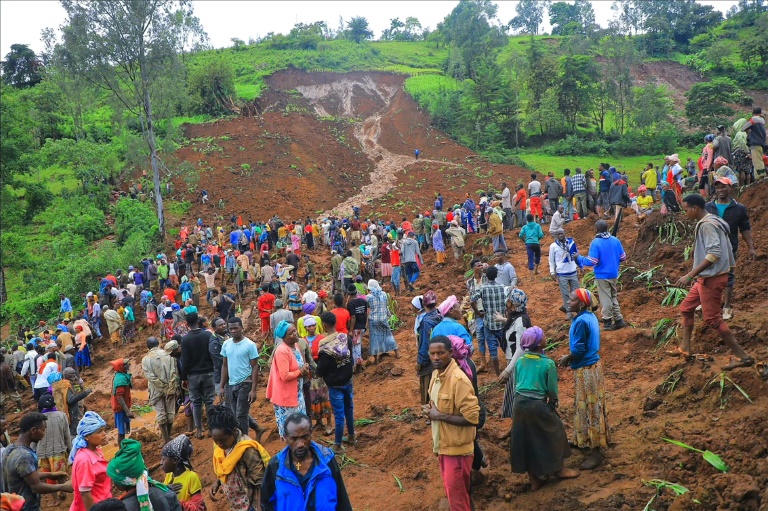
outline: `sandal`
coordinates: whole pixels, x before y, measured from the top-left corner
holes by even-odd
[[[694,354],[690,357],[694,360],[701,362],[712,362],[714,361],[713,357],[707,354],[700,353],[698,354]]]
[[[729,364],[721,368],[724,371],[728,371],[732,370],[736,368],[745,367],[749,367],[754,366],[755,362],[753,358],[749,356],[745,357],[747,358],[732,360],[734,359],[729,359]]]
[[[683,351],[678,345],[677,347],[673,348],[675,349],[665,351],[666,354],[670,356],[681,356],[688,360],[691,358],[691,354],[688,352]]]
[[[353,438],[351,442],[348,437],[347,438],[346,436],[342,438],[342,442],[345,444],[352,446],[356,446],[358,444],[358,440],[357,438]]]

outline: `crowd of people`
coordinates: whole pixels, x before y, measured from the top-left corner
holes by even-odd
[[[580,472],[565,466],[572,445],[586,451],[581,470],[599,467],[611,440],[601,356],[601,333],[627,327],[619,302],[619,268],[627,257],[617,232],[626,207],[634,209],[638,225],[651,215],[684,213],[695,225],[692,268],[676,285],[692,288],[681,305],[682,345],[670,353],[692,359],[691,337],[696,307],[736,356],[724,369],[752,366],[755,360],[740,347],[729,329],[739,232],[752,259],[756,256],[747,209],[733,198],[739,184],[761,173],[752,135],[765,127],[758,108],[753,118],[738,124],[736,139],[746,132],[752,170],[748,172],[743,144],[730,141],[723,126],[708,140],[699,166],[681,167],[678,155],[669,155],[661,169],[649,163],[634,194],[625,175],[603,162],[597,172],[565,169],[563,179],[531,173],[529,183],[507,184],[448,208],[439,193],[431,210],[400,222],[364,219],[358,206],[348,215],[283,222],[277,215],[262,223],[232,216],[226,228],[218,216],[210,226],[200,219],[191,228],[182,224],[170,258],[163,252],[99,278],[78,307],[61,294],[60,316],[53,325],[20,326],[13,349],[3,348],[0,381],[2,412],[22,410],[21,392],[31,392],[39,409],[20,418],[18,438],[3,449],[3,498],[23,503],[23,511],[40,510],[40,495],[74,493],[71,511],[112,509],[205,510],[204,488],[192,465],[192,438],[213,438],[212,465],[217,480],[206,491],[213,502],[223,497],[233,511],[311,509],[352,510],[335,454],[356,446],[354,378],[385,356],[401,357],[393,331],[399,325],[397,296],[408,293],[413,308],[420,398],[451,511],[472,510],[471,486],[488,462],[477,434],[488,417],[478,386],[478,374],[490,371],[504,387],[501,418],[514,418],[507,435],[512,472],[527,474],[534,492],[550,478],[577,478]],[[546,355],[546,335],[527,311],[528,296],[507,254],[510,230],[526,248],[528,272],[538,275],[543,251],[563,302],[560,310],[570,322],[568,353],[555,362]],[[142,324],[147,351],[141,360],[112,359],[111,410],[119,450],[109,462],[104,456],[107,422],[93,410],[86,411],[94,350],[116,351],[137,340],[137,322]],[[163,442],[161,466],[166,475],[162,483],[151,478],[139,442],[131,438],[133,374],[143,374]],[[446,266],[445,247],[450,244],[457,267],[464,267],[467,235],[475,232],[487,238],[494,256],[473,255],[463,298],[419,285],[427,251],[434,250],[436,267]],[[277,434],[287,445],[272,455],[260,443],[267,428],[249,414],[259,394],[262,369],[269,367],[264,393],[273,408]],[[558,366],[572,369],[575,393],[570,442],[558,411]],[[595,237],[584,254],[566,230],[595,213]],[[596,290],[583,288],[578,276],[586,268],[593,268]],[[311,254],[330,252],[330,267],[318,270]],[[186,431],[174,437],[172,427],[177,413],[186,415]],[[316,434],[331,437],[328,447],[312,439]],[[125,494],[113,500],[113,487]]]

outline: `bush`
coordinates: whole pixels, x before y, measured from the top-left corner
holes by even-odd
[[[669,154],[675,150],[679,144],[679,136],[677,130],[671,127],[668,127],[660,131],[656,131],[646,134],[632,130],[626,133],[622,137],[610,144],[610,153],[628,156],[651,154]]]
[[[609,151],[609,145],[605,140],[599,139],[583,139],[577,135],[569,134],[566,138],[549,145],[544,150],[550,154],[560,156],[571,156],[590,155],[594,154],[601,155],[606,155]]]
[[[109,232],[104,213],[82,196],[70,200],[58,199],[46,210],[35,217],[36,222],[44,224],[44,228],[52,235],[66,238],[72,235],[82,236],[88,243],[102,238]]]
[[[230,61],[223,59],[207,59],[206,61],[190,69],[188,80],[188,92],[190,99],[191,112],[199,114],[216,115],[230,113],[225,106],[229,99],[235,95],[234,77],[235,73]]]
[[[118,245],[123,246],[134,233],[138,233],[148,240],[153,241],[157,239],[159,232],[157,218],[150,204],[127,198],[121,198],[115,205],[115,227],[116,241]]]

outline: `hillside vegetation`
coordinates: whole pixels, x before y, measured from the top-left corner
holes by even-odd
[[[768,85],[768,13],[762,0],[743,0],[724,20],[718,12],[689,0],[618,1],[617,17],[608,28],[595,25],[590,3],[580,0],[574,4],[522,2],[514,20],[498,20],[493,2],[462,0],[434,30],[423,29],[417,19],[394,20],[376,42],[363,17],[353,17],[334,31],[326,23],[298,24],[287,34],[270,34],[258,42],[234,40],[231,48],[210,49],[201,23],[187,9],[168,21],[166,31],[145,42],[154,52],[139,56],[151,80],[136,81],[135,60],[120,61],[119,52],[92,53],[116,43],[94,17],[87,25],[66,22],[61,41],[50,31],[45,32],[46,52],[39,56],[23,45],[14,45],[3,62],[1,115],[3,284],[12,300],[1,308],[3,322],[13,318],[31,319],[55,309],[58,291],[77,296],[92,278],[114,266],[115,257],[135,261],[162,242],[163,221],[157,230],[158,212],[176,217],[189,209],[188,203],[161,203],[165,186],[184,174],[185,186],[194,190],[199,179],[190,164],[173,156],[179,148],[190,145],[183,126],[236,115],[258,115],[268,108],[281,108],[287,116],[295,106],[269,104],[266,78],[285,68],[328,72],[379,71],[406,75],[405,88],[438,129],[493,162],[510,163],[545,171],[562,169],[565,165],[608,160],[631,172],[639,162],[698,144],[703,134],[717,123],[732,123]],[[666,73],[638,76],[636,70],[662,60],[681,73],[699,73],[683,86],[671,91]],[[139,212],[143,223],[128,236],[120,234],[119,209]],[[129,176],[147,192],[144,202],[114,196]],[[553,34],[539,34],[542,16],[549,15]],[[60,218],[76,218],[77,222],[53,222]],[[70,5],[93,8],[85,1]],[[164,2],[172,13],[176,2]]]

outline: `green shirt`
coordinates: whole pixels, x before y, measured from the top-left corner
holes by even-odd
[[[558,376],[555,363],[554,361],[541,354],[531,353],[525,353],[517,362],[515,368],[515,393],[534,398],[542,399],[549,396],[551,400],[558,400]]]
[[[169,274],[169,266],[167,265],[158,265],[157,267],[158,277],[161,279],[167,279]]]
[[[534,221],[530,221],[520,230],[519,237],[524,240],[526,244],[539,244],[540,240],[544,237],[543,231],[540,225]]]

